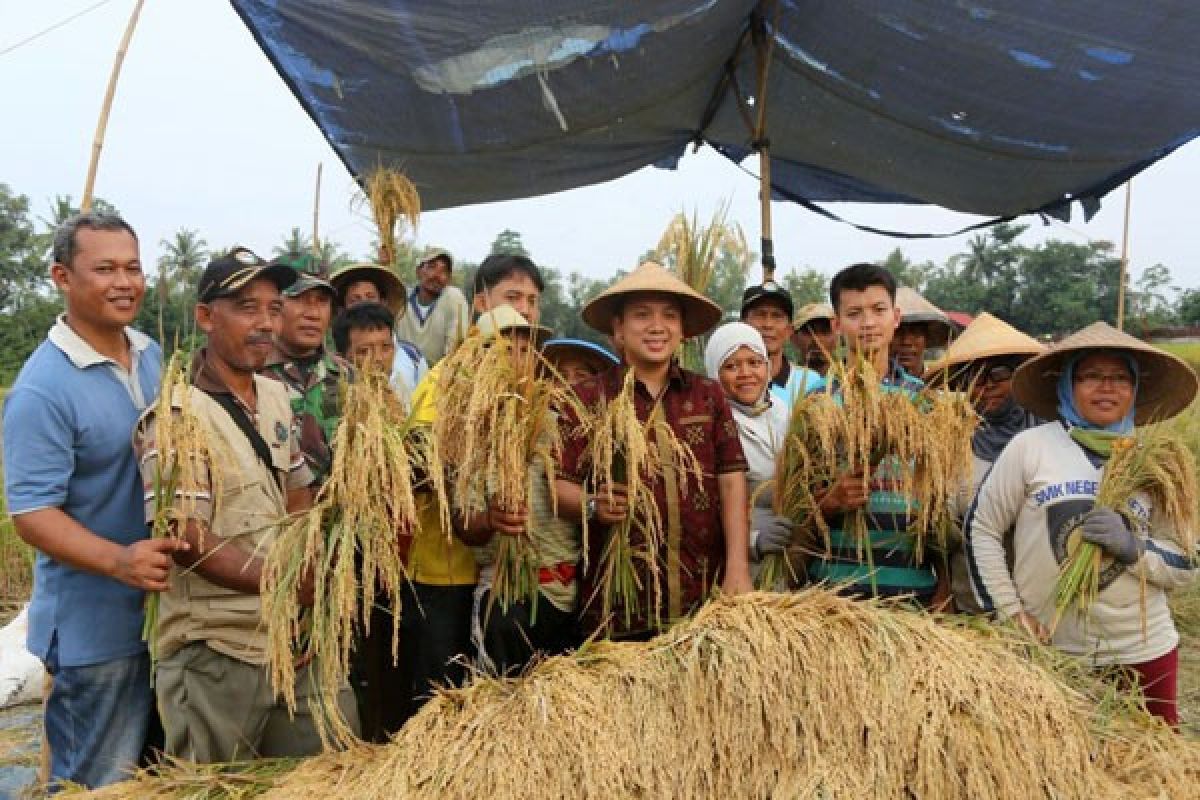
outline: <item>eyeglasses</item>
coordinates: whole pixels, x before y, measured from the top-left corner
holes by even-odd
[[[953,385],[959,390],[965,390],[972,387],[980,387],[1002,383],[1012,379],[1015,370],[1012,366],[1000,364],[987,367],[977,368],[973,370],[965,370],[952,380]]]
[[[1073,379],[1075,384],[1088,389],[1095,389],[1109,382],[1115,388],[1127,389],[1132,387],[1134,382],[1134,376],[1127,371],[1113,372],[1088,371],[1075,374]]]

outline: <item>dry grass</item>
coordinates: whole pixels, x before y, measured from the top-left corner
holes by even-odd
[[[704,473],[689,446],[678,439],[657,408],[646,424],[639,421],[634,400],[635,374],[629,369],[620,392],[584,419],[583,430],[589,441],[586,460],[591,466],[591,485],[602,491],[616,483],[625,486],[629,513],[623,522],[610,528],[597,568],[596,594],[601,602],[601,619],[610,620],[619,614],[628,630],[634,617],[640,614],[644,601],[652,626],[660,627],[662,602],[660,553],[668,533],[654,494],[654,483],[668,468],[674,471],[681,501],[685,502],[689,485],[699,486]],[[585,519],[583,551],[587,553],[588,526]],[[595,596],[585,599],[588,606],[596,600]]]
[[[1128,504],[1136,495],[1145,495],[1151,502],[1154,512],[1166,525],[1166,532],[1185,554],[1195,554],[1196,547],[1197,504],[1200,500],[1198,491],[1194,457],[1170,423],[1139,428],[1134,435],[1114,442],[1111,456],[1105,465],[1096,498],[1096,507],[1116,510],[1136,525],[1141,524],[1128,508]],[[1055,622],[1070,610],[1086,616],[1100,591],[1100,578],[1105,555],[1099,546],[1085,541],[1080,541],[1061,566],[1057,585]]]
[[[539,463],[552,487],[563,444],[554,411],[576,401],[565,383],[555,379],[553,371],[532,346],[520,347],[508,335],[492,336],[472,335],[447,360],[439,373],[437,415],[432,430],[449,476],[449,500],[452,514],[463,520],[491,505],[509,513],[529,510],[531,463]],[[536,601],[539,559],[530,535],[498,537],[491,597],[504,608],[516,601]]]
[[[793,520],[801,531],[816,532],[823,540],[825,553],[830,550],[829,527],[818,506],[826,490],[844,473],[860,473],[865,483],[880,475],[895,485],[895,491],[909,499],[910,531],[914,541],[914,559],[920,563],[929,540],[942,547],[953,524],[952,500],[963,475],[970,473],[972,458],[970,443],[978,418],[965,393],[927,390],[916,395],[882,386],[873,366],[864,359],[857,358],[833,365],[826,391],[811,393],[793,407],[788,433],[778,456],[775,498],[776,512]],[[858,543],[860,559],[870,565],[871,554],[866,509],[847,515],[847,531]],[[796,565],[776,559],[765,565],[760,580],[771,588]],[[811,542],[801,548],[816,555],[819,543]]]
[[[28,601],[32,591],[32,576],[35,553],[17,534],[12,519],[7,512],[5,492],[0,492],[0,606],[17,606]],[[7,395],[7,389],[0,389],[0,409]],[[3,482],[3,464],[0,460],[0,486]],[[3,431],[2,422],[0,422],[0,437]]]
[[[294,710],[296,659],[312,659],[319,707],[313,711],[324,744],[345,745],[355,738],[338,709],[337,692],[346,683],[356,630],[369,631],[371,608],[380,594],[391,600],[394,626],[398,626],[405,557],[418,516],[416,492],[422,481],[431,480],[440,489],[441,470],[435,447],[398,400],[385,375],[363,372],[347,389],[340,421],[331,444],[335,459],[311,509],[284,522],[266,554],[263,575],[263,612],[268,634],[268,654],[273,684]],[[302,588],[309,584],[316,587],[311,608],[301,605]],[[398,645],[398,629],[393,627],[393,657]]]
[[[363,183],[365,201],[370,208],[379,238],[379,262],[385,265],[391,265],[397,252],[396,245],[397,223],[403,219],[413,231],[417,227],[421,206],[418,191],[409,179],[399,171],[384,167],[379,167],[365,176]]]
[[[274,800],[320,797],[385,798],[562,798],[665,797],[994,799],[1087,797],[1096,799],[1190,797],[1200,776],[1200,747],[1125,705],[1097,705],[1107,690],[1092,679],[1062,672],[1054,652],[1036,648],[1016,634],[984,626],[940,625],[929,615],[894,611],[815,589],[787,595],[754,594],[714,601],[689,620],[649,643],[597,643],[572,656],[550,658],[519,679],[485,679],[437,696],[387,745],[361,747],[305,761],[260,796]],[[194,793],[155,794],[145,781],[95,795],[104,798],[200,797]]]
[[[150,435],[158,455],[154,462],[154,515],[150,532],[152,538],[181,537],[187,521],[194,518],[202,496],[209,497],[215,511],[224,482],[221,466],[228,455],[217,450],[217,440],[195,414],[192,405],[192,390],[189,372],[185,364],[189,355],[177,349],[163,371],[158,399],[154,402]],[[146,594],[143,639],[147,641],[152,661],[156,658],[156,634],[159,602],[159,594],[152,592]]]

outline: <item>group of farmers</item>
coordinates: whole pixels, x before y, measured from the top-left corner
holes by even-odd
[[[586,409],[616,397],[632,372],[636,415],[643,424],[665,424],[696,458],[699,474],[668,466],[650,482],[665,533],[653,572],[664,577],[658,605],[629,615],[601,613],[596,570],[607,530],[636,514],[636,501],[616,479],[596,486],[585,437],[571,409],[561,409],[562,451],[552,478],[532,463],[528,508],[517,511],[484,501],[473,514],[444,516],[426,502],[411,539],[395,660],[390,613],[378,606],[337,701],[346,720],[366,739],[385,740],[440,686],[460,684],[472,668],[514,675],[542,655],[569,651],[591,636],[645,640],[720,592],[746,593],[764,558],[794,549],[812,533],[774,512],[770,485],[794,404],[813,391],[839,392],[837,364],[851,357],[868,361],[889,392],[966,391],[980,418],[959,496],[960,530],[945,549],[927,549],[918,560],[908,540],[911,504],[887,475],[846,471],[816,489],[829,539],[804,553],[796,584],[823,584],[858,597],[878,596],[937,612],[991,614],[1099,669],[1119,666],[1153,713],[1175,727],[1178,642],[1165,594],[1195,579],[1194,556],[1175,545],[1147,497],[1132,498],[1128,514],[1094,507],[1097,484],[1114,446],[1143,422],[1164,420],[1191,405],[1198,378],[1183,361],[1099,322],[1049,348],[984,312],[963,331],[879,265],[854,264],[833,276],[828,303],[795,308],[788,291],[771,281],[746,290],[737,320],[667,270],[647,262],[588,301],[581,316],[610,346],[558,338],[538,323],[543,276],[526,256],[490,255],[474,275],[469,301],[452,283],[453,258],[440,250],[419,264],[410,290],[387,264],[358,264],[329,273],[313,259],[267,261],[243,247],[212,258],[196,284],[195,325],[206,339],[191,361],[188,408],[222,457],[221,474],[201,478],[199,491],[166,493],[177,535],[150,539],[148,524],[164,512],[160,446],[154,410],[163,372],[161,346],[132,327],[146,288],[136,233],[118,216],[87,212],[65,222],[55,234],[51,272],[66,309],[19,374],[4,405],[5,491],[18,534],[38,551],[27,644],[54,679],[44,712],[52,781],[97,786],[120,780],[158,751],[200,762],[312,754],[321,748],[309,663],[297,663],[297,710],[290,714],[269,676],[260,593],[264,554],[282,517],[307,508],[330,472],[345,383],[368,371],[384,374],[421,424],[436,420],[443,367],[465,337],[488,337],[540,353]],[[1073,534],[1105,553],[1098,597],[1088,618],[1055,620],[1054,584]],[[498,539],[529,534],[538,558],[537,600],[490,603]],[[684,340],[706,336],[703,376],[684,369],[678,357]],[[869,542],[850,543],[842,521],[865,508]],[[158,595],[152,662],[143,633],[147,593]],[[323,588],[310,580],[301,585],[300,604],[310,605]]]

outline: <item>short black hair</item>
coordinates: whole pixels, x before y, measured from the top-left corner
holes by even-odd
[[[876,264],[866,263],[856,263],[841,270],[833,278],[830,285],[830,301],[836,312],[840,306],[840,295],[844,290],[863,291],[873,286],[880,286],[886,289],[893,303],[895,303],[897,288],[896,279],[889,270]]]
[[[77,238],[78,231],[82,229],[105,231],[124,231],[129,233],[136,242],[138,238],[133,228],[119,215],[107,212],[89,211],[74,214],[61,223],[55,231],[52,249],[53,262],[70,268],[79,248]]]
[[[350,333],[355,330],[393,330],[395,319],[391,311],[381,303],[365,302],[348,307],[339,312],[332,322],[331,331],[335,347],[340,355],[347,356],[350,345]]]
[[[541,272],[534,262],[526,256],[505,254],[491,254],[481,263],[475,274],[473,284],[473,293],[477,294],[490,290],[507,278],[517,273],[527,274],[540,293],[545,290],[545,285]]]

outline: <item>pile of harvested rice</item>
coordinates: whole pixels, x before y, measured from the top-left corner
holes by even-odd
[[[575,655],[552,658],[517,680],[486,679],[436,697],[386,746],[362,746],[313,758],[275,780],[263,800],[297,800],[315,797],[380,798],[562,798],[665,797],[708,798],[921,798],[925,800],[1039,798],[1179,798],[1193,796],[1200,776],[1200,746],[1139,715],[1099,713],[1093,700],[1050,668],[1020,655],[1029,645],[994,629],[941,625],[930,616],[890,610],[815,589],[787,595],[753,594],[716,600],[691,619],[648,643],[598,643]],[[155,781],[171,781],[170,773],[95,793],[103,798],[212,796],[191,792],[151,794]]]

